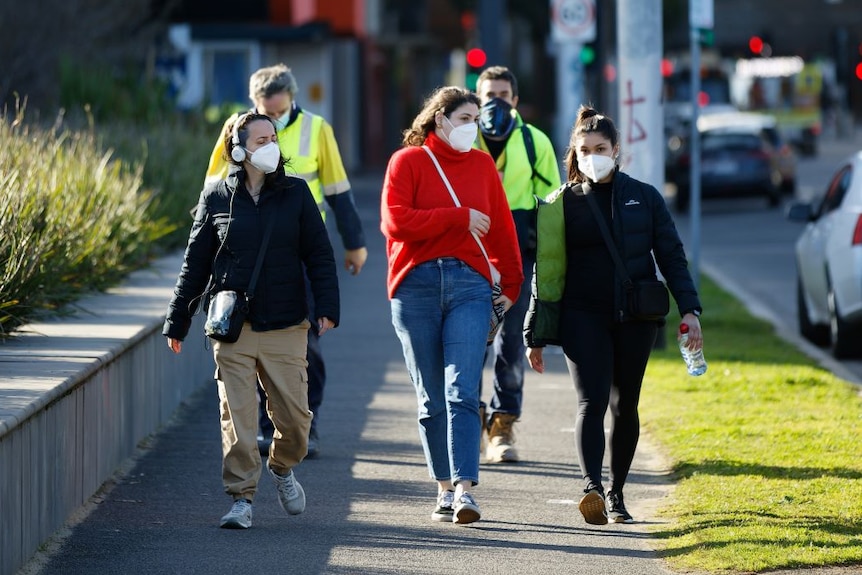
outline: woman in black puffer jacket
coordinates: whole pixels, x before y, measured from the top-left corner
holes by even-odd
[[[623,490],[639,438],[638,405],[643,377],[663,316],[635,317],[627,304],[627,291],[597,222],[604,221],[629,277],[633,282],[656,281],[656,264],[675,299],[682,322],[689,327],[689,345],[693,348],[703,345],[699,318],[702,307],[688,268],[682,244],[662,196],[654,187],[619,172],[616,162],[619,152],[618,132],[611,119],[588,107],[580,108],[566,157],[568,182],[539,205],[536,263],[530,309],[525,320],[524,335],[530,367],[541,373],[544,369],[542,346],[549,344],[561,345],[578,394],[577,443],[584,492],[578,507],[588,524],[633,523],[623,501]],[[602,479],[602,464],[605,448],[604,417],[609,407],[612,417],[610,444],[610,488],[606,494]]]
[[[196,308],[220,291],[235,290],[239,295],[247,292],[266,231],[271,228],[259,274],[248,304],[248,314],[237,342],[212,341],[219,390],[223,447],[223,480],[226,492],[235,500],[231,510],[221,519],[221,527],[250,528],[253,501],[262,467],[257,445],[258,379],[267,397],[267,411],[276,429],[267,465],[276,483],[280,503],[288,514],[301,514],[305,507],[305,493],[291,470],[306,456],[311,417],[307,396],[306,351],[309,323],[303,269],[310,280],[320,336],[339,322],[339,292],[333,252],[324,223],[307,184],[302,179],[286,175],[273,123],[267,116],[251,113],[239,116],[225,138],[225,150],[233,167],[225,180],[208,185],[201,194],[185,255],[163,330],[171,349],[179,354]]]

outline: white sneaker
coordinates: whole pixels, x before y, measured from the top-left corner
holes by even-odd
[[[229,512],[221,518],[220,527],[231,529],[249,529],[252,525],[252,503],[245,499],[236,499]]]
[[[481,517],[480,508],[471,494],[464,492],[454,502],[454,507],[452,521],[457,524],[466,524],[478,521]]]
[[[283,476],[278,474],[268,467],[270,473],[275,481],[280,505],[285,512],[291,515],[297,515],[304,512],[306,504],[305,492],[300,484],[296,479],[292,470],[287,475]]]

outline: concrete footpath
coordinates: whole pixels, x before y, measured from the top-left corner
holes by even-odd
[[[523,416],[516,428],[523,461],[512,465],[483,465],[475,494],[484,515],[482,521],[466,527],[431,522],[436,486],[428,477],[415,422],[416,399],[391,322],[385,287],[386,262],[378,209],[381,175],[354,178],[354,187],[369,243],[369,263],[360,275],[352,278],[341,269],[342,325],[322,338],[328,373],[328,387],[321,414],[321,456],[295,468],[308,497],[306,513],[287,517],[279,507],[270,477],[262,477],[254,508],[254,527],[248,531],[219,530],[218,521],[232,503],[222,490],[219,418],[215,384],[205,386],[179,410],[171,424],[142,445],[139,455],[122,469],[18,575],[130,573],[165,574],[291,573],[310,574],[626,574],[649,575],[670,573],[656,553],[648,530],[662,525],[655,512],[673,493],[665,462],[646,437],[642,439],[626,491],[628,507],[638,522],[633,525],[590,526],[584,523],[576,508],[579,486],[574,439],[576,396],[561,355],[549,354],[546,374],[527,373]],[[336,233],[332,234],[338,258],[343,253]]]

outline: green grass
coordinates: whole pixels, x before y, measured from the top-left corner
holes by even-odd
[[[862,398],[858,387],[837,378],[775,335],[772,325],[752,317],[739,303],[706,278],[700,287],[705,310],[702,321],[708,370],[701,378],[687,375],[675,344],[676,322],[667,325],[667,350],[654,352],[645,378],[641,403],[641,419],[644,430],[657,439],[672,460],[677,482],[671,504],[660,512],[669,522],[655,530],[661,554],[673,569],[719,573],[752,572],[807,567],[862,564]]]

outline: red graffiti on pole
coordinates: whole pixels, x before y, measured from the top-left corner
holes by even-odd
[[[627,97],[622,104],[628,108],[628,124],[626,132],[626,142],[629,144],[647,139],[647,132],[640,123],[635,118],[635,105],[645,103],[647,99],[643,96],[635,98],[633,94],[632,80],[628,80],[626,84],[627,93]]]

